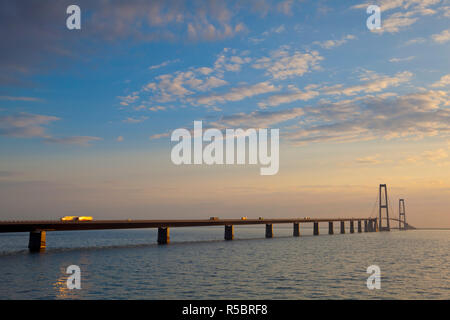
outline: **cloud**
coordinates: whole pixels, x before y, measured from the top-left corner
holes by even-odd
[[[422,92],[391,97],[387,96],[369,96],[331,103],[321,103],[317,105],[303,108],[305,112],[301,129],[289,133],[285,136],[293,143],[299,145],[317,142],[348,142],[378,139],[409,138],[420,138],[439,135],[448,136],[450,132],[450,112],[448,108],[449,102],[448,92],[430,90]]]
[[[340,46],[346,43],[350,40],[353,40],[357,38],[353,35],[349,34],[350,35],[347,35],[338,40],[332,40],[322,41],[324,42],[316,41],[312,43],[318,45],[321,47],[327,49],[329,49]]]
[[[368,72],[366,76],[361,77],[361,80],[365,81],[363,84],[354,86],[344,87],[340,84],[333,86],[324,88],[324,92],[331,95],[345,95],[350,96],[355,95],[362,92],[365,93],[372,93],[379,92],[391,86],[398,86],[403,83],[410,81],[413,75],[410,71],[403,71],[405,72],[400,72],[393,76],[379,75],[372,72]]]
[[[102,140],[102,138],[89,136],[72,136],[74,137],[56,138],[52,137],[46,138],[45,137],[44,142],[48,143],[61,144],[74,145],[85,146],[89,146],[91,141],[97,141]]]
[[[450,84],[450,74],[449,74],[442,76],[439,81],[436,82],[431,85],[431,87],[442,87],[449,86]]]
[[[247,98],[271,92],[277,91],[280,89],[269,82],[265,81],[252,85],[248,85],[236,87],[225,93],[221,94],[212,94],[201,96],[196,98],[195,103],[205,105],[212,105],[216,103],[223,103],[231,101],[238,101]]]
[[[437,162],[444,159],[448,158],[448,152],[444,149],[440,148],[442,149],[435,150],[425,151],[422,153],[422,157],[427,160],[434,161],[432,162]]]
[[[149,137],[150,140],[161,139],[159,138],[168,137],[170,136],[170,133],[162,133],[158,134],[155,134]]]
[[[405,42],[404,44],[405,46],[417,44],[421,44],[426,42],[426,39],[424,38],[421,37],[417,38],[411,39]]]
[[[389,62],[394,63],[409,61],[413,60],[414,58],[415,60],[415,56],[408,56],[410,57],[400,58],[391,58],[389,61]]]
[[[52,116],[39,115],[26,113],[19,113],[19,114],[4,116],[0,116],[0,135],[12,137],[17,137],[28,138],[39,137],[43,138],[50,137],[45,133],[45,129],[43,126],[47,125],[55,121],[60,120],[59,118]]]
[[[355,161],[360,164],[379,164],[382,162],[379,158],[380,156],[379,154],[375,154],[377,155],[363,157],[357,158]]]
[[[273,52],[269,57],[264,57],[259,59],[253,64],[253,68],[266,70],[266,75],[270,75],[275,79],[285,79],[303,75],[311,70],[315,70],[319,69],[318,62],[324,59],[322,58],[317,51],[314,51],[303,53],[296,51],[291,54],[288,52],[288,48],[283,47],[278,50]]]
[[[122,121],[122,122],[131,124],[140,123],[148,119],[148,117],[143,116],[139,118],[137,118],[129,117],[123,120]]]
[[[151,66],[150,65],[149,70],[153,70],[161,68],[167,66],[167,65],[175,63],[180,61],[180,59],[177,59],[173,60],[169,60],[165,61],[160,64]]]
[[[35,102],[42,101],[42,99],[33,97],[24,97],[6,96],[0,96],[0,100],[15,101]]]
[[[289,103],[301,100],[302,101],[306,101],[314,98],[320,95],[318,91],[311,90],[315,86],[311,87],[308,87],[304,92],[294,87],[291,87],[291,92],[284,93],[271,96],[262,102],[258,103],[258,106],[262,108],[268,107],[272,107],[277,106],[281,104]]]
[[[383,14],[395,9],[397,11],[382,19],[382,24],[380,29],[374,29],[370,31],[381,34],[385,32],[392,33],[396,33],[407,27],[411,26],[419,20],[421,16],[427,16],[432,15],[438,12],[440,8],[430,8],[440,3],[440,0],[378,0],[378,1],[359,4],[351,7],[353,9],[365,9],[370,5],[379,5]]]
[[[291,0],[286,0],[278,3],[277,8],[278,11],[283,13],[287,15],[292,15],[292,10],[293,2],[295,1]]]
[[[250,113],[240,113],[232,115],[226,116],[221,117],[217,122],[213,123],[213,127],[222,128],[267,128],[279,123],[294,119],[303,115],[304,111],[300,108],[293,108],[291,109],[271,112],[269,111],[254,111]]]
[[[70,2],[46,0],[27,2],[11,0],[1,0],[0,5],[0,38],[4,40],[0,46],[0,84],[19,85],[26,83],[23,79],[40,72],[59,67],[82,56],[78,54],[81,47],[86,56],[105,53],[97,49],[116,44],[121,41],[131,41],[137,43],[187,41],[215,41],[245,33],[247,29],[240,19],[240,13],[251,14],[254,7],[239,5],[237,1],[224,1],[152,0],[108,0],[100,1],[78,0],[76,4],[82,8],[82,32],[67,32],[65,25],[66,9]],[[86,46],[86,41],[99,44],[95,49]]]
[[[443,30],[442,32],[437,34],[433,34],[432,37],[433,41],[438,43],[441,44],[445,43],[449,41],[450,41],[450,29],[446,29],[448,30]]]
[[[162,106],[154,106],[147,109],[154,112],[161,111],[162,111],[166,110],[166,108]]]

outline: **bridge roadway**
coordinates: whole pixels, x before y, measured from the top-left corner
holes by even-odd
[[[363,232],[363,221],[364,223],[364,232],[374,232],[378,231],[376,218],[284,218],[279,218],[277,219],[216,219],[182,220],[104,220],[82,221],[0,221],[0,233],[13,232],[30,232],[28,246],[31,252],[36,252],[43,251],[46,246],[46,231],[53,231],[92,230],[115,229],[158,228],[158,236],[157,240],[158,244],[165,244],[170,243],[169,228],[176,227],[226,226],[224,236],[225,240],[234,240],[234,225],[250,225],[265,224],[266,229],[265,232],[266,238],[273,238],[273,224],[280,224],[293,223],[293,237],[300,237],[300,223],[313,223],[313,235],[319,235],[319,223],[328,223],[328,234],[334,234],[333,222],[340,222],[340,234],[345,233],[345,222],[349,222],[350,229],[350,233],[355,233],[355,220],[357,223],[357,233]]]
[[[208,219],[188,220],[105,220],[79,221],[58,221],[54,220],[44,221],[0,221],[0,233],[11,232],[55,231],[86,230],[119,229],[156,228],[183,227],[217,226],[232,225],[278,224],[293,223],[336,222],[342,222],[359,221],[372,220],[369,218],[316,218],[312,219],[304,218],[281,218],[279,219],[248,219],[244,220],[240,219],[222,219],[212,220]]]

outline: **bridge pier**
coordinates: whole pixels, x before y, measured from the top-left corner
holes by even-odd
[[[314,222],[314,230],[313,234],[315,235],[319,235],[319,224],[318,222]]]
[[[234,226],[232,225],[225,225],[225,228],[224,239],[228,241],[234,239]]]
[[[362,225],[361,220],[358,220],[358,233],[361,233],[362,231]]]
[[[364,232],[369,232],[368,227],[368,221],[366,220],[364,220]]]
[[[169,244],[170,242],[169,228],[167,227],[159,227],[158,230],[158,239],[157,241],[159,245]]]
[[[350,222],[350,233],[354,233],[354,222],[352,219]]]
[[[340,232],[341,234],[345,234],[345,223],[346,222],[342,221],[340,223]]]
[[[28,247],[30,252],[37,252],[44,251],[46,247],[46,232],[44,231],[31,231],[29,235],[29,242]]]
[[[329,232],[328,230],[329,235],[330,235],[334,234],[333,223],[331,220],[329,223]]]
[[[273,238],[273,225],[271,224],[266,224],[266,230],[265,237],[268,238]]]
[[[294,223],[293,226],[293,236],[295,237],[299,237],[300,235],[299,223]]]

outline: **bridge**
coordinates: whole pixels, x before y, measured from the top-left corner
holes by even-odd
[[[98,230],[119,229],[158,228],[158,233],[157,242],[162,245],[170,242],[169,228],[186,227],[224,226],[224,239],[229,241],[234,239],[234,225],[265,225],[265,238],[273,238],[273,224],[293,224],[293,237],[300,237],[300,224],[313,224],[313,235],[319,235],[319,223],[328,223],[328,234],[334,234],[334,223],[340,223],[340,234],[346,233],[345,223],[349,224],[350,229],[350,233],[355,233],[355,222],[359,233],[365,232],[390,231],[389,222],[390,220],[399,222],[399,229],[404,230],[413,229],[415,228],[406,223],[405,218],[401,219],[389,218],[388,213],[385,218],[381,216],[381,206],[387,209],[387,190],[386,192],[386,205],[382,206],[380,200],[380,217],[342,218],[286,218],[266,219],[262,218],[256,219],[221,219],[215,218],[209,219],[187,220],[104,220],[82,221],[59,221],[53,220],[45,221],[0,221],[0,233],[23,232],[29,232],[29,242],[28,247],[31,252],[37,252],[45,250],[46,244],[46,232],[51,231]],[[387,221],[387,227],[383,226],[382,221]],[[386,185],[380,185],[380,195],[381,193],[381,188]]]

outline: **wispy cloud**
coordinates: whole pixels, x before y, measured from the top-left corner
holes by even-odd
[[[12,115],[4,116],[0,116],[0,135],[14,137],[31,138],[38,137],[45,138],[50,136],[45,133],[45,126],[55,121],[60,120],[59,118],[52,116],[41,115],[25,113],[21,113]]]
[[[173,60],[168,60],[161,63],[157,65],[150,66],[149,69],[149,70],[153,70],[161,68],[167,66],[167,65],[175,63],[180,61],[180,59],[177,59]]]
[[[373,2],[367,2],[352,6],[353,9],[365,9],[370,5],[376,4],[380,6],[382,13],[385,14],[390,11],[395,11],[382,20],[382,25],[380,29],[373,29],[372,32],[381,34],[385,32],[392,33],[397,33],[417,22],[422,16],[428,16],[436,14],[441,8],[437,6],[442,1],[438,0],[424,0],[420,1],[414,0],[380,0]]]
[[[391,97],[387,96],[369,96],[331,103],[324,103],[311,107],[305,107],[304,121],[301,129],[291,132],[286,136],[295,144],[303,144],[315,142],[346,142],[370,140],[379,138],[383,139],[404,138],[422,138],[427,136],[446,135],[450,134],[450,113],[446,106],[450,105],[447,92],[430,90],[423,92]]]
[[[63,144],[70,145],[89,146],[91,142],[96,141],[102,140],[102,138],[89,136],[72,136],[74,137],[57,138],[53,137],[45,138],[44,141],[46,143]]]
[[[140,123],[148,119],[148,117],[144,116],[137,118],[129,117],[123,120],[122,121],[122,122],[131,124]]]
[[[289,47],[281,47],[279,50],[272,52],[270,56],[258,59],[253,65],[253,68],[258,69],[262,69],[266,71],[266,75],[270,75],[275,79],[284,79],[301,76],[310,71],[319,69],[319,62],[324,59],[317,51],[313,51],[304,53],[297,51],[290,53],[289,51]]]
[[[389,61],[389,62],[394,63],[410,61],[416,58],[414,57],[416,56],[408,56],[410,57],[400,58],[391,58]]]
[[[228,92],[221,94],[211,94],[203,96],[198,97],[195,99],[195,103],[203,105],[212,105],[216,103],[223,103],[231,101],[238,101],[247,98],[271,92],[278,91],[280,88],[274,85],[269,82],[265,81],[252,85],[248,85],[236,87],[233,88]]]
[[[331,40],[321,41],[323,42],[317,41],[313,42],[313,44],[318,45],[323,48],[328,49],[329,49],[340,46],[346,43],[350,40],[353,40],[357,38],[353,35],[350,34],[345,36],[340,39],[336,40]]]
[[[42,99],[34,97],[28,97],[10,96],[0,96],[0,100],[15,101],[35,102],[42,101]]]
[[[450,41],[450,29],[446,29],[441,32],[442,33],[434,34],[432,36],[433,41],[437,43],[442,44],[447,42]]]
[[[350,96],[355,95],[359,93],[372,93],[379,92],[391,86],[396,87],[403,83],[410,81],[413,75],[410,71],[403,71],[405,72],[400,72],[393,76],[379,75],[370,71],[367,75],[361,77],[363,84],[353,86],[345,87],[341,84],[336,85],[329,87],[324,88],[324,92],[328,94],[335,95],[343,95]]]
[[[439,81],[436,82],[431,85],[431,87],[441,87],[450,86],[450,74],[448,74],[443,76],[442,76]]]

